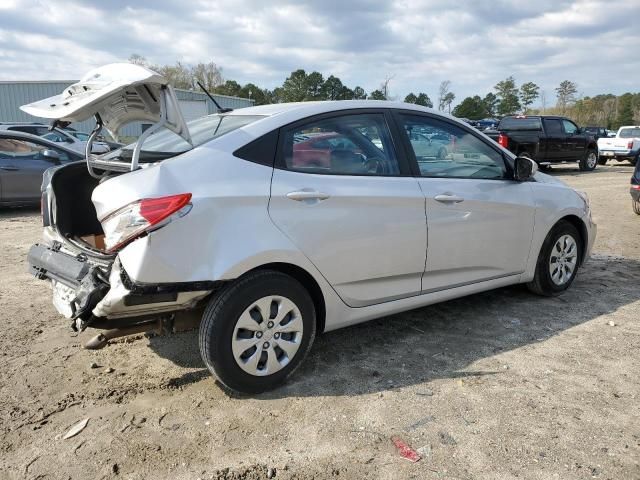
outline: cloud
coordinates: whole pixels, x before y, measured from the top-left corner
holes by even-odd
[[[640,18],[640,3],[635,0],[539,0],[535,2],[496,0],[489,2],[469,0],[399,0],[384,2],[369,0],[310,0],[261,2],[256,0],[228,0],[189,2],[173,0],[110,1],[60,0],[53,2],[4,0],[0,5],[0,79],[78,79],[86,70],[105,63],[125,60],[134,52],[144,56],[154,64],[213,61],[224,68],[224,77],[272,88],[280,84],[296,68],[339,76],[348,86],[362,85],[367,91],[375,90],[386,75],[392,75],[391,92],[401,98],[407,93],[423,91],[435,99],[439,82],[448,78],[459,101],[468,95],[488,93],[499,80],[513,74],[518,82],[535,81],[552,98],[554,89],[564,78],[577,82],[581,94],[616,93],[638,89],[635,77],[640,65],[633,50],[640,40],[636,19]]]

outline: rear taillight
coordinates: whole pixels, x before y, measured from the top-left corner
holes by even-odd
[[[105,236],[105,250],[110,253],[116,251],[130,242],[153,229],[157,228],[172,215],[184,209],[184,213],[188,213],[186,209],[192,197],[191,193],[186,193],[164,197],[144,199],[133,202],[108,215],[101,222]]]
[[[629,141],[627,144],[627,149],[631,150],[633,147],[633,141]]]
[[[498,138],[498,142],[502,147],[507,148],[508,148],[508,138],[507,136],[503,134],[499,134]]]
[[[631,185],[631,189],[634,190],[640,190],[640,185]]]

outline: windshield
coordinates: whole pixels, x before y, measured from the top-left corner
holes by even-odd
[[[622,128],[619,133],[619,137],[622,138],[640,138],[640,128]]]
[[[182,153],[232,131],[254,122],[265,117],[263,116],[235,115],[223,114],[225,115],[215,114],[186,122],[193,142],[193,147],[186,142],[183,138],[169,130],[165,129],[151,135],[143,144],[142,150],[146,152],[159,152]],[[134,150],[135,143],[123,147],[123,150]]]

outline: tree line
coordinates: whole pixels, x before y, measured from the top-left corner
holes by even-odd
[[[626,93],[622,95],[603,94],[592,97],[578,97],[578,84],[569,80],[562,81],[554,90],[556,103],[548,105],[547,95],[533,82],[529,81],[518,86],[513,75],[497,83],[489,93],[466,97],[452,109],[452,105],[456,97],[451,90],[451,80],[442,81],[438,89],[437,108],[458,117],[472,120],[518,114],[553,114],[567,116],[581,125],[595,125],[618,129],[619,125],[640,124],[640,93]],[[381,100],[396,100],[389,90],[393,76],[387,76],[376,90],[368,92],[361,86],[350,87],[333,75],[326,77],[316,71],[307,73],[304,69],[295,70],[285,79],[282,85],[271,90],[252,83],[240,84],[236,81],[224,78],[222,68],[213,62],[190,65],[179,62],[173,65],[150,65],[143,56],[135,54],[128,58],[130,62],[146,66],[165,76],[175,88],[198,90],[198,81],[209,91],[218,94],[252,99],[256,105],[287,102],[364,99]],[[426,92],[411,92],[405,96],[403,101],[433,108],[434,103]],[[539,108],[531,108],[538,99]]]

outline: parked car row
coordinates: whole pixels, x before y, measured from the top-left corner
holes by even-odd
[[[51,128],[47,125],[41,123],[23,122],[0,122],[0,131],[15,131],[22,132],[45,138],[51,141],[62,145],[79,153],[85,154],[87,142],[89,138],[88,134],[67,128]],[[92,153],[97,154],[103,154],[124,145],[113,142],[107,142],[103,140],[94,141],[92,147]]]

